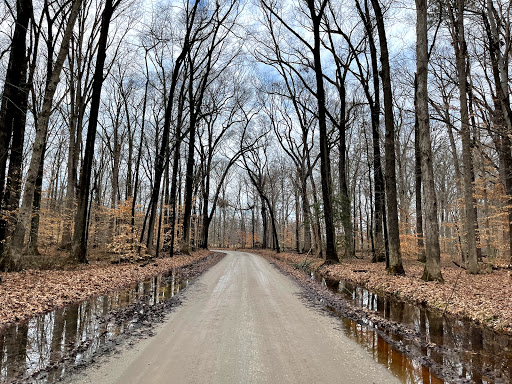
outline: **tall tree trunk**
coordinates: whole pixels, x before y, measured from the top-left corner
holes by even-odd
[[[339,178],[341,202],[341,217],[344,233],[344,243],[345,257],[350,258],[355,257],[354,237],[351,213],[351,203],[348,188],[346,157],[347,156],[346,135],[347,124],[346,119],[346,103],[345,76],[340,76],[340,107],[340,119],[339,134],[340,138],[339,147]]]
[[[298,170],[300,181],[300,185],[301,201],[303,220],[304,242],[303,247],[305,252],[309,252],[312,247],[311,231],[312,223],[312,215],[311,215],[309,198],[307,188],[307,179],[305,169],[305,165],[302,165],[302,169]]]
[[[269,206],[269,210],[271,221],[272,227],[273,245],[273,249],[278,253],[280,253],[280,248],[276,222],[275,216],[274,209],[270,204],[270,203],[266,197],[264,199]]]
[[[262,248],[267,250],[268,246],[268,223],[267,210],[265,202],[260,194],[261,203],[261,207],[262,225],[263,232],[262,235]]]
[[[423,235],[423,222],[422,199],[422,180],[421,161],[420,146],[418,114],[416,112],[415,117],[415,197],[416,219],[416,230],[418,253],[418,261],[425,263],[426,259],[425,249]],[[414,101],[416,110],[418,108],[417,99],[418,98],[417,91],[417,76],[415,76],[415,97]]]
[[[42,195],[42,188],[44,172],[44,159],[46,152],[48,138],[46,135],[43,145],[41,160],[39,167],[35,184],[32,212],[32,216],[30,222],[30,229],[28,243],[26,253],[30,255],[40,255],[38,248],[38,237],[40,218],[40,211]],[[49,14],[49,9],[45,7],[47,22],[47,29],[48,29],[46,41],[47,49],[47,84],[51,77],[53,69],[54,41],[53,31],[54,21]]]
[[[315,250],[315,255],[318,257],[323,258],[324,255],[323,248],[321,231],[320,220],[320,208],[319,210],[320,203],[318,197],[318,193],[316,183],[314,179],[311,174],[312,169],[311,158],[309,152],[306,159],[308,164],[309,177],[311,184],[313,200],[314,214],[311,215],[312,221],[313,239]],[[308,180],[305,177],[306,185]],[[307,190],[307,184],[305,187]]]
[[[312,246],[311,232],[312,216],[310,210],[310,204],[307,189],[307,181],[301,177],[301,202],[303,218],[303,222],[304,242],[303,244],[304,252],[308,252],[311,250]]]
[[[465,217],[464,223],[466,235],[467,251],[467,269],[468,273],[474,274],[479,272],[476,249],[476,236],[474,223],[476,219],[473,204],[473,195],[472,174],[473,170],[470,125],[467,100],[467,84],[466,61],[467,50],[464,33],[464,0],[457,0],[456,20],[453,14],[453,9],[450,10],[450,15],[454,31],[453,40],[455,52],[460,102],[461,128],[463,167],[464,193]]]
[[[374,191],[375,197],[374,201],[375,207],[373,214],[372,251],[372,262],[382,262],[387,260],[387,233],[385,203],[385,185],[382,166],[380,143],[380,134],[379,130],[380,120],[380,86],[378,66],[377,50],[374,38],[369,9],[367,0],[364,3],[365,6],[364,13],[357,1],[356,4],[360,16],[363,21],[368,39],[370,54],[372,71],[373,89],[373,97],[371,96],[368,83],[362,84],[365,90],[365,94],[370,105],[373,154],[374,186]]]
[[[152,246],[158,199],[160,194],[161,180],[164,169],[164,163],[169,159],[166,159],[166,153],[168,153],[169,139],[171,121],[174,102],[174,96],[181,68],[191,48],[191,34],[195,19],[196,11],[201,0],[196,0],[192,8],[190,15],[187,13],[187,23],[184,41],[180,53],[176,59],[172,73],[170,89],[166,106],[161,146],[157,156],[155,168],[155,176],[151,198],[150,209],[150,213],[148,226],[147,247],[149,253]]]
[[[211,161],[210,155],[206,157],[209,157],[205,160],[207,163],[205,167],[205,173],[202,177],[204,185],[203,186],[203,199],[202,216],[203,220],[202,225],[202,235],[201,248],[206,249],[208,248],[208,238],[209,226],[211,221],[211,217],[209,215],[209,205],[210,183]],[[209,141],[211,138],[209,136]],[[242,216],[242,210],[241,213]]]
[[[32,0],[16,0],[16,22],[12,39],[8,65],[5,77],[4,88],[1,99],[0,116],[0,269],[11,268],[6,263],[4,252],[5,241],[7,236],[8,224],[5,217],[6,213],[18,207],[21,185],[21,179],[22,155],[27,111],[28,107],[28,93],[27,74],[28,62],[26,42],[27,31],[32,12]],[[4,182],[10,144],[11,154],[9,161],[9,171],[10,175],[4,190]],[[6,192],[9,196],[4,199]]]
[[[426,262],[424,272],[422,278],[427,281],[435,280],[439,281],[443,280],[441,273],[440,263],[439,225],[438,221],[437,202],[434,179],[433,166],[433,158],[430,133],[428,103],[428,51],[427,28],[427,0],[416,0],[417,18],[417,37],[416,52],[417,68],[416,113],[418,122],[419,144],[421,163],[421,174],[423,178],[423,187],[425,199],[425,237],[426,251],[425,249]]]
[[[326,119],[326,105],[321,56],[320,22],[323,16],[324,7],[326,2],[324,1],[321,9],[317,12],[314,0],[308,0],[307,2],[313,26],[313,35],[314,41],[313,52],[316,83],[316,95],[318,106],[318,116],[320,143],[321,177],[323,208],[324,206],[324,215],[326,239],[326,262],[331,263],[339,263],[336,247],[332,202],[332,182]]]
[[[142,151],[145,128],[145,121],[147,105],[148,90],[150,81],[149,76],[149,72],[147,60],[147,52],[146,50],[145,59],[146,79],[145,83],[143,103],[142,109],[140,137],[138,149],[137,158],[135,166],[135,176],[133,190],[133,196],[131,208],[131,214],[130,223],[132,235],[135,231],[135,215],[136,203],[138,195],[139,187],[140,170],[140,166],[142,155]],[[141,246],[139,242],[139,248],[138,253]],[[133,235],[132,239],[136,238]]]
[[[295,248],[297,253],[302,253],[300,237],[300,202],[299,187],[295,184],[294,189],[295,221]]]
[[[487,5],[486,10],[482,12],[485,27],[489,42],[489,53],[491,60],[494,82],[497,96],[493,98],[494,102],[493,124],[497,132],[494,138],[502,167],[501,173],[506,192],[508,196],[508,221],[510,264],[512,264],[512,155],[511,150],[512,144],[510,136],[512,133],[512,111],[510,105],[507,68],[505,64],[505,59],[500,50],[500,42],[498,28],[494,15],[494,8],[491,0],[487,0]]]
[[[170,256],[174,255],[175,230],[176,226],[176,212],[177,208],[176,203],[176,199],[178,184],[177,182],[179,166],[180,157],[181,137],[181,130],[183,105],[180,102],[180,106],[178,108],[178,115],[176,131],[176,139],[174,152],[173,163],[171,178],[170,201],[171,212],[170,225],[171,242],[170,245]]]
[[[88,228],[87,224],[89,197],[94,151],[95,140],[98,122],[98,118],[102,86],[104,78],[104,68],[110,22],[115,9],[119,2],[113,4],[113,0],[106,0],[102,16],[98,45],[94,76],[93,77],[91,103],[86,143],[81,169],[80,179],[78,193],[78,204],[75,222],[71,258],[75,261],[81,263],[87,263],[87,240]]]
[[[192,61],[189,56],[190,72],[190,76],[188,90],[190,109],[189,134],[188,154],[186,168],[184,212],[183,231],[183,238],[181,248],[182,253],[186,254],[190,254],[190,222],[193,196],[194,174],[195,150],[196,128],[198,113],[196,109],[196,101],[194,97],[194,75],[195,73]],[[198,99],[197,101],[198,105],[200,102]]]
[[[393,110],[393,103],[390,72],[388,47],[383,15],[379,0],[372,0],[372,5],[375,13],[379,38],[382,68],[381,73],[382,85],[384,100],[384,110],[386,133],[385,137],[386,179],[387,221],[388,225],[389,259],[388,273],[395,275],[405,275],[402,263],[400,244],[398,214],[397,192],[396,185],[395,152],[395,134]]]
[[[26,232],[30,224],[35,190],[35,186],[40,166],[44,159],[43,154],[48,132],[49,121],[52,110],[53,100],[57,86],[60,80],[60,76],[64,62],[68,53],[69,45],[75,22],[79,12],[81,4],[81,0],[74,0],[72,6],[63,36],[61,42],[61,46],[50,77],[46,85],[42,107],[37,119],[36,134],[32,150],[32,154],[23,192],[23,200],[17,220],[12,239],[12,249],[14,253],[21,254],[25,241]]]
[[[85,98],[82,92],[82,78],[81,57],[80,53],[76,59],[74,49],[80,49],[83,38],[80,34],[76,46],[75,45],[74,35],[71,39],[71,51],[68,59],[69,67],[69,77],[70,111],[68,151],[67,164],[67,182],[65,203],[64,207],[65,211],[63,231],[61,241],[60,248],[67,250],[71,250],[72,240],[72,225],[73,223],[76,199],[77,175],[77,171],[80,154],[81,144],[83,116],[85,107]],[[75,59],[77,65],[75,77]]]
[[[43,164],[41,162],[37,177],[35,187],[33,205],[32,209],[33,213],[31,220],[30,227],[29,240],[27,248],[27,255],[40,255],[38,248],[39,229],[40,219],[40,214],[42,195],[43,178],[44,174]],[[43,151],[43,158],[44,158],[46,150],[47,143],[46,142]]]

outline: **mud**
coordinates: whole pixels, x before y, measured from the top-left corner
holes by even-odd
[[[350,335],[374,355],[375,360],[384,363],[406,382],[451,383],[508,383],[512,375],[511,368],[512,362],[511,339],[505,335],[500,336],[493,331],[470,327],[463,322],[445,318],[441,315],[432,313],[422,308],[414,307],[391,298],[375,295],[358,287],[354,287],[339,281],[326,280],[319,275],[312,277],[295,269],[282,261],[269,258],[272,263],[282,272],[294,278],[304,289],[304,297],[313,305],[323,307],[334,316],[342,318],[342,327],[345,333]],[[393,351],[386,351],[389,346]]]
[[[155,336],[139,342],[131,349],[124,348],[119,355],[111,356],[100,364],[75,376],[69,384],[138,384],[142,383],[165,384],[172,382],[183,384],[205,384],[276,383],[285,384],[312,383],[395,384],[401,381],[386,367],[374,361],[371,356],[357,343],[336,329],[340,322],[322,311],[307,307],[300,296],[301,288],[258,255],[245,252],[226,251],[226,257],[198,279],[196,283],[187,290],[187,302],[177,310],[172,312],[163,324],[155,329]]]
[[[223,258],[223,253],[213,253],[209,257],[202,259],[166,274],[159,275],[126,289],[89,299],[33,318],[27,321],[4,329],[0,335],[0,382],[21,384],[30,383],[49,383],[58,381],[91,365],[101,356],[119,352],[119,346],[125,347],[135,343],[142,338],[152,336],[155,325],[163,322],[165,318],[176,306],[180,305],[184,296],[179,294],[189,283]]]

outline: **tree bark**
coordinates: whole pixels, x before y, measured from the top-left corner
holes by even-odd
[[[80,0],[74,0],[72,4],[71,10],[61,42],[61,46],[50,77],[47,81],[42,107],[37,119],[36,135],[32,150],[32,155],[23,192],[23,199],[18,218],[16,222],[11,244],[13,253],[21,254],[25,242],[26,232],[30,225],[36,181],[40,166],[44,159],[43,154],[48,131],[49,121],[52,109],[53,101],[57,86],[60,80],[60,76],[64,62],[68,53],[70,39],[73,32],[73,28],[82,3]]]
[[[501,174],[508,198],[508,209],[507,207],[508,218],[510,264],[512,264],[512,155],[511,150],[512,144],[510,136],[512,133],[512,111],[510,105],[510,101],[508,83],[508,76],[505,63],[505,59],[500,50],[500,45],[498,29],[494,14],[494,8],[491,0],[488,0],[486,10],[482,12],[485,27],[489,43],[489,54],[491,61],[495,90],[493,118],[492,118],[497,134],[493,135],[502,168]]]
[[[430,132],[428,102],[428,51],[427,28],[427,0],[416,0],[417,20],[417,37],[416,52],[417,68],[416,113],[418,122],[419,144],[421,162],[421,174],[423,178],[423,187],[425,199],[425,250],[426,262],[422,279],[426,281],[443,281],[440,266],[440,256],[439,227],[437,211],[437,202],[434,179],[433,166],[433,158]]]
[[[425,263],[426,259],[425,249],[423,235],[423,222],[422,199],[422,182],[421,159],[420,146],[418,114],[416,112],[415,119],[415,197],[416,219],[416,230],[418,253],[418,261]],[[417,99],[417,76],[415,76],[415,97],[414,101],[416,110],[418,108]]]
[[[314,66],[316,82],[316,96],[318,104],[318,116],[320,143],[321,177],[323,208],[324,206],[324,217],[326,237],[326,262],[331,263],[339,263],[336,247],[332,202],[332,183],[331,170],[327,132],[325,91],[324,87],[321,56],[320,23],[323,15],[323,11],[325,7],[326,1],[324,0],[318,12],[315,8],[315,0],[308,0],[307,2],[313,26],[313,32],[314,44],[313,48]]]
[[[78,205],[75,222],[71,258],[75,261],[81,263],[87,263],[87,247],[88,227],[87,222],[89,203],[89,197],[94,151],[95,140],[98,122],[98,118],[102,86],[104,78],[103,74],[106,55],[109,27],[112,16],[119,2],[113,3],[113,0],[106,0],[102,16],[94,76],[93,75],[91,105],[89,115],[89,120],[86,143],[81,169],[80,179],[78,193]]]
[[[476,249],[476,236],[474,223],[476,219],[473,204],[473,190],[472,179],[473,165],[471,144],[470,125],[467,100],[467,84],[466,61],[467,50],[464,33],[464,0],[457,0],[456,20],[451,8],[450,15],[454,31],[453,40],[453,44],[455,51],[457,75],[460,100],[461,130],[463,167],[464,193],[465,217],[464,223],[466,235],[467,251],[467,269],[468,273],[475,274],[479,272]]]
[[[354,237],[351,213],[351,203],[348,188],[346,157],[347,156],[346,135],[347,126],[346,115],[346,100],[345,77],[340,75],[339,94],[340,92],[340,117],[339,134],[340,138],[339,147],[339,176],[341,207],[341,217],[344,234],[344,243],[345,257],[350,258],[355,257]]]
[[[174,250],[175,236],[177,203],[178,174],[180,158],[180,151],[182,139],[182,134],[181,130],[183,122],[183,114],[185,95],[184,97],[185,85],[186,84],[183,80],[178,105],[178,111],[175,138],[175,145],[171,178],[170,199],[171,214],[170,221],[170,231],[171,235],[170,242],[170,256],[174,256]]]
[[[386,197],[387,203],[389,255],[389,260],[388,273],[395,275],[405,275],[402,263],[400,244],[398,214],[397,192],[396,185],[395,152],[395,133],[393,111],[393,104],[389,60],[389,56],[387,44],[387,40],[382,11],[379,0],[372,0],[372,5],[375,13],[379,38],[382,68],[380,73],[382,81],[382,85],[384,100],[384,111],[386,132],[385,139],[386,177]]]
[[[189,128],[189,135],[188,154],[186,168],[185,195],[184,208],[183,235],[181,250],[185,254],[190,254],[190,221],[193,197],[192,192],[194,181],[194,161],[195,147],[197,114],[192,111],[196,106],[191,105],[191,114]],[[192,90],[194,73],[191,69],[191,74],[189,96],[192,96]],[[189,99],[193,101],[193,98]]]
[[[16,5],[16,23],[14,31],[1,101],[0,114],[0,269],[10,268],[8,260],[4,258],[5,248],[5,243],[9,224],[5,216],[18,207],[20,197],[22,157],[28,101],[28,94],[27,73],[28,63],[26,39],[29,22],[32,14],[32,0],[17,0]],[[4,190],[5,173],[8,159],[9,163],[9,176]],[[9,146],[11,150],[9,157]]]
[[[357,1],[356,3],[360,16],[363,21],[368,39],[370,54],[372,71],[373,89],[374,93],[372,98],[367,81],[360,80],[362,85],[367,99],[370,106],[372,137],[373,160],[374,180],[374,202],[372,242],[372,262],[382,262],[388,260],[387,240],[388,236],[387,234],[385,201],[386,197],[385,192],[385,185],[382,166],[380,143],[380,134],[379,130],[380,120],[380,86],[378,66],[377,52],[367,0],[365,0],[365,8],[364,13]],[[361,74],[361,79],[365,78]]]

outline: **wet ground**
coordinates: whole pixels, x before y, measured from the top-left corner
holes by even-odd
[[[379,364],[357,343],[338,330],[340,321],[321,310],[310,307],[300,295],[302,290],[298,285],[281,273],[262,257],[250,253],[227,251],[224,258],[187,288],[187,301],[171,313],[164,323],[155,330],[155,336],[142,341],[92,368],[78,374],[72,384],[112,383],[129,384],[133,383],[156,384],[172,383],[187,384],[208,384],[273,383],[286,384],[337,383],[366,384],[371,383],[392,384],[401,382],[385,367]]]
[[[386,366],[405,383],[510,383],[512,376],[512,337],[479,327],[468,321],[460,321],[426,309],[400,301],[393,297],[382,296],[344,281],[337,281],[326,279],[320,274],[312,272],[310,282],[301,281],[301,285],[306,289],[305,295],[311,300],[315,300],[335,316],[342,319],[341,330],[368,350],[376,361]],[[326,288],[323,292],[310,283],[315,282]],[[283,265],[276,264],[281,270]]]
[[[343,321],[348,332],[374,354],[375,360],[383,360],[387,357],[387,364],[396,371],[400,371],[402,376],[410,382],[428,382],[425,377],[433,371],[452,380],[465,381],[473,383],[510,383],[512,379],[512,337],[491,330],[476,326],[469,321],[460,321],[426,309],[400,301],[396,299],[375,294],[363,288],[354,286],[348,282],[328,280],[312,273],[313,278],[354,305],[372,311],[382,318],[409,328],[415,332],[413,338],[397,335],[384,329],[387,337],[400,344],[400,348],[405,348],[406,354],[416,358],[408,359],[402,354],[390,354],[386,345],[379,341],[380,335],[370,329],[374,327],[371,320],[366,321],[365,328],[348,320]],[[414,366],[421,361],[425,362],[421,370]]]
[[[169,312],[181,302],[179,292],[188,286],[189,282],[223,257],[220,253],[210,257],[199,261],[183,268],[159,275],[124,289],[105,295],[93,297],[85,301],[34,317],[27,322],[16,324],[4,329],[0,334],[0,382],[11,383],[52,383],[92,363],[99,356],[116,351],[116,346],[128,339],[132,343],[139,337],[145,337],[152,334],[153,325],[162,321]]]
[[[336,327],[341,334],[364,348],[373,361],[386,368],[403,383],[512,383],[512,337],[475,326],[469,322],[455,320],[420,307],[404,303],[392,297],[381,296],[345,282],[326,279],[314,272],[310,277],[304,275],[296,280],[304,289],[304,295],[312,306],[324,308],[336,319]],[[13,383],[50,383],[66,377],[75,372],[80,372],[102,356],[140,344],[140,340],[156,333],[154,325],[166,321],[167,316],[182,300],[180,293],[192,280],[218,261],[222,257],[218,254],[204,261],[196,263],[180,270],[157,276],[126,289],[100,296],[35,317],[29,321],[6,328],[0,334],[0,382]],[[259,296],[270,294],[264,303],[268,307],[269,300],[274,300],[272,293],[283,288],[270,286],[274,278],[239,265],[238,274],[245,274],[243,279],[249,281],[255,272],[260,277],[254,285],[267,285]],[[224,294],[217,296],[217,300],[229,302],[230,286],[226,277],[221,274],[217,279],[224,282]],[[285,308],[287,304],[277,305],[270,316],[283,312],[283,319],[300,316]],[[217,316],[219,323],[210,327],[225,329],[224,313]],[[226,325],[224,337],[231,337],[230,333],[241,320],[236,318],[235,326]],[[285,274],[288,269],[281,263],[275,263]],[[294,337],[291,329],[287,339]],[[298,338],[301,332],[295,329]],[[289,354],[297,353],[292,349]]]

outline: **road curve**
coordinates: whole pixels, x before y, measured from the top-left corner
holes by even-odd
[[[339,329],[339,321],[315,309],[308,307],[300,297],[300,287],[281,273],[262,257],[250,253],[229,251],[224,259],[208,271],[187,289],[185,303],[170,314],[166,322],[157,328],[155,336],[125,348],[121,353],[104,361],[98,366],[89,368],[75,377],[73,383],[206,383],[210,384],[253,383],[391,383],[400,382],[385,367],[375,363],[367,352],[355,342],[347,338]]]

